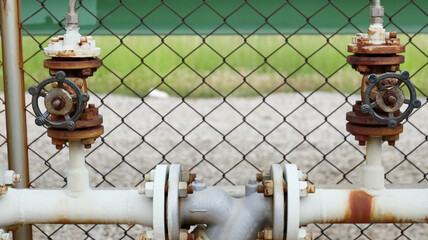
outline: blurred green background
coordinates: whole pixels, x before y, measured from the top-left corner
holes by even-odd
[[[122,94],[142,97],[154,87],[171,94],[184,97],[248,96],[288,91],[312,91],[319,88],[325,91],[339,91],[350,93],[359,88],[361,76],[346,64],[347,46],[355,33],[366,30],[369,24],[369,1],[341,0],[292,0],[288,1],[272,0],[261,1],[215,0],[200,1],[194,0],[170,1],[140,0],[84,0],[79,7],[81,34],[92,34],[102,50],[102,58],[104,65],[88,83],[91,90],[100,93]],[[401,68],[409,71],[417,87],[424,92],[428,92],[427,74],[428,56],[428,17],[424,9],[428,9],[428,1],[420,0],[409,1],[385,0],[383,4],[386,12],[385,25],[388,31],[396,30],[403,44],[407,44],[405,56],[406,61]],[[22,6],[25,81],[28,87],[48,77],[48,71],[41,66],[45,58],[41,50],[53,36],[65,33],[58,21],[62,20],[67,9],[66,1],[48,0],[41,3],[34,0],[22,0]]]

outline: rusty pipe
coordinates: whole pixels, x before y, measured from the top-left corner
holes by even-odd
[[[396,188],[376,190],[358,189],[339,189],[317,188],[316,192],[301,200],[300,205],[300,225],[306,225],[310,223],[318,223],[322,224],[327,223],[428,223],[428,204],[425,203],[428,201],[428,188]]]

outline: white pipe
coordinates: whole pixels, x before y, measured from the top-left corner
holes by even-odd
[[[309,197],[301,198],[300,207],[300,225],[306,225],[310,223],[424,223],[428,222],[428,189],[384,189],[380,190],[348,189],[323,189],[317,188],[316,192],[307,196]]]
[[[89,190],[90,190],[89,183],[89,173],[86,167],[85,160],[85,150],[83,145],[82,145],[80,140],[69,140],[69,166],[67,170],[67,188],[72,196],[78,196]]]
[[[382,137],[376,136],[370,136],[367,142],[366,153],[366,163],[363,168],[362,183],[363,187],[370,189],[384,189],[384,168],[382,164]]]
[[[224,191],[216,187],[210,187],[205,190],[195,192],[187,197],[180,200],[180,223],[184,225],[207,224],[206,235],[211,239],[226,239],[243,240],[254,239],[258,231],[261,231],[265,226],[272,225],[272,199],[266,197],[262,194],[255,193],[239,198],[235,198]]]
[[[6,194],[0,197],[0,227],[24,224],[131,224],[139,224],[147,226],[152,226],[152,221],[153,217],[152,212],[152,199],[138,193],[137,189],[122,190],[118,189],[110,190],[93,190],[87,191],[79,197],[72,197],[64,190],[13,189],[11,187]]]

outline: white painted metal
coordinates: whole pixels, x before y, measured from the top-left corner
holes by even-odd
[[[284,190],[284,180],[282,167],[278,164],[272,164],[270,170],[273,183],[273,194],[272,198],[273,210],[273,224],[272,228],[273,232],[273,240],[283,240],[284,238],[285,217]]]
[[[0,229],[0,240],[11,240],[12,238],[12,234],[10,232],[6,232],[2,229]]]
[[[206,235],[211,239],[254,240],[258,232],[268,225],[272,226],[272,200],[263,196],[263,194],[255,193],[239,198],[234,198],[226,192],[216,187],[209,187],[201,191],[196,191],[185,198],[180,199],[180,221],[182,225],[193,225],[202,223],[207,224]]]
[[[168,165],[158,165],[156,168],[156,173],[154,179],[153,202],[153,231],[154,239],[159,240],[165,240],[166,236],[166,230],[165,232],[166,227],[165,220],[166,213],[165,208],[166,201],[165,196],[165,186],[167,181],[168,175]]]
[[[82,194],[85,192],[90,190],[89,183],[89,173],[86,167],[85,158],[85,150],[83,145],[82,145],[80,140],[69,140],[69,165],[67,171],[67,188],[72,196],[77,196]]]
[[[293,164],[285,164],[284,175],[284,179],[286,180],[287,188],[287,220],[286,225],[287,223],[286,240],[294,240],[298,239],[299,227],[299,220],[296,216],[300,216],[300,199],[299,180],[299,176],[297,166]]]
[[[168,239],[173,240],[179,239],[180,234],[179,203],[178,188],[180,180],[181,172],[181,164],[173,164],[169,166],[168,186],[168,190],[167,213]]]
[[[400,189],[395,189],[369,190],[360,189],[373,197],[372,201],[370,222],[375,223],[383,223],[387,222],[394,223],[402,222],[409,223],[426,223],[428,216],[428,188],[416,189],[418,188]],[[316,192],[301,200],[300,213],[300,225],[305,225],[311,223],[341,223],[347,214],[349,214],[349,194],[356,189],[335,189],[317,188]]]
[[[152,200],[140,194],[137,189],[133,189],[123,190],[119,189],[105,190],[93,190],[87,191],[78,197],[69,196],[67,189],[53,190],[27,189],[17,189],[9,188],[7,194],[0,196],[0,227],[25,224],[63,224],[67,223],[72,224],[92,224],[96,223],[103,224],[139,224],[151,227],[153,219],[152,211],[153,207]]]
[[[364,188],[371,189],[384,189],[384,168],[382,164],[382,137],[374,136],[370,136],[367,142],[366,153],[366,163],[363,168],[362,180],[362,184]]]

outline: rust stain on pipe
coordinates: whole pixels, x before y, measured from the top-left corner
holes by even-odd
[[[370,223],[372,208],[372,204],[373,196],[361,190],[355,190],[350,192],[349,199],[349,204],[348,209],[345,215],[344,220],[345,223]]]
[[[57,218],[59,219],[53,223],[58,224],[95,224],[98,222],[93,220],[92,219],[88,219],[83,221],[77,221],[79,222],[73,221],[70,219],[63,217],[59,217],[61,218]]]

